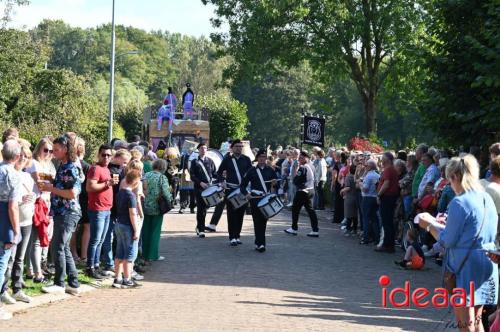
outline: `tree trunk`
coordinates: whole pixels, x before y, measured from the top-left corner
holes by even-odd
[[[368,94],[367,98],[363,98],[364,109],[365,113],[366,129],[367,135],[375,134],[376,136],[377,132],[377,117],[376,110],[375,99],[373,94]]]

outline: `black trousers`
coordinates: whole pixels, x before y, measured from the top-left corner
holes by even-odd
[[[316,204],[315,208],[322,210],[325,208],[324,188],[324,181],[319,181],[317,185],[316,183],[315,191],[317,196],[316,200]]]
[[[244,215],[248,204],[246,204],[237,209],[235,209],[229,200],[226,200],[227,212],[228,227],[229,239],[236,239],[240,238],[241,229],[242,229]],[[227,191],[226,194],[227,195],[232,191]]]
[[[224,197],[224,200],[220,203],[215,206],[215,209],[210,222],[211,225],[217,226],[223,213],[224,207],[226,203],[226,199]]]
[[[207,212],[207,206],[202,198],[201,193],[202,195],[202,190],[195,189],[196,204],[197,206],[196,216],[197,224],[197,228],[199,232],[204,232],[205,230],[205,220]]]
[[[298,190],[295,196],[293,201],[292,212],[292,229],[297,230],[298,228],[298,222],[300,211],[304,206],[310,218],[311,227],[313,232],[318,232],[318,221],[317,216],[312,206],[312,200],[315,195],[311,192],[306,192]]]
[[[254,224],[255,240],[254,244],[258,246],[266,244],[265,238],[265,234],[267,223],[267,219],[260,211],[257,206],[260,199],[251,199],[250,202],[252,213],[253,222]]]
[[[195,195],[194,190],[180,190],[180,205],[181,209],[184,209],[189,206],[190,209],[194,209],[195,205]]]

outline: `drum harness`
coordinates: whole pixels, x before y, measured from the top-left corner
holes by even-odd
[[[231,157],[232,161],[236,174],[238,180],[238,184],[235,184],[227,182],[225,183],[232,189],[238,189],[241,184],[242,180],[240,172],[236,162],[235,158]]]
[[[209,176],[207,171],[202,161],[200,160],[198,160],[198,163],[201,167],[208,181],[208,183],[210,186],[212,182],[212,178]],[[207,158],[209,157],[204,157]]]
[[[262,186],[263,190],[264,189],[263,193],[262,191],[252,190],[253,193],[260,195],[260,197],[252,197],[255,198],[260,198],[263,196],[267,195],[268,191],[267,192],[267,187],[261,173],[259,168],[257,167],[256,166],[256,171]]]

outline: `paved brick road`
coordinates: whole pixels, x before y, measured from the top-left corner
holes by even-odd
[[[32,309],[25,313],[16,315],[12,321],[0,324],[2,331],[116,331],[120,330],[153,331],[219,331],[224,330],[263,331],[440,331],[452,317],[446,310],[427,309],[381,309],[381,291],[377,281],[380,274],[388,274],[397,286],[402,286],[405,280],[410,280],[413,287],[435,287],[439,285],[439,268],[430,262],[426,271],[414,272],[397,270],[392,262],[400,255],[376,254],[371,248],[358,245],[356,239],[343,237],[337,227],[323,219],[320,224],[320,238],[315,239],[304,236],[309,230],[304,216],[300,236],[290,237],[282,231],[289,224],[290,216],[286,211],[270,221],[268,229],[268,251],[262,255],[254,251],[251,217],[246,216],[242,240],[245,245],[234,248],[227,246],[225,215],[219,226],[219,232],[200,239],[194,237],[194,215],[168,214],[160,250],[167,260],[153,265],[142,288],[133,290],[99,290],[68,300]]]

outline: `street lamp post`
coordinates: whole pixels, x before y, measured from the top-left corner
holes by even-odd
[[[111,142],[113,135],[113,123],[114,101],[114,81],[115,63],[115,59],[123,55],[136,54],[140,51],[136,50],[129,51],[119,54],[115,57],[115,0],[113,0],[112,7],[112,23],[111,46],[111,50],[110,73],[110,90],[109,95],[108,118],[108,142]]]
[[[115,19],[114,21],[115,15],[115,0],[113,0],[112,5],[112,24],[111,47],[111,53],[110,76],[110,85],[109,108],[109,117],[108,122],[109,120],[108,129],[108,142],[111,142],[113,133],[113,118],[114,96],[114,77],[115,55]]]

